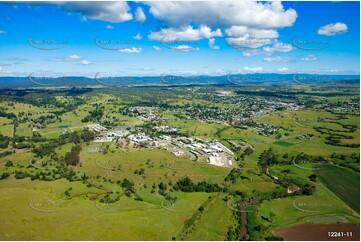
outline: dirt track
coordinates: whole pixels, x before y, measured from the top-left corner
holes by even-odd
[[[303,241],[360,241],[360,225],[346,224],[302,224],[300,225],[296,225],[292,227],[287,228],[273,231],[274,234],[281,237],[285,240],[292,241],[298,240]],[[344,236],[342,237],[330,237],[328,232],[343,232]],[[346,232],[352,232],[352,236],[346,236]]]

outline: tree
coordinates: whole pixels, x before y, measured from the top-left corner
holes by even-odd
[[[161,184],[160,182],[158,186],[160,190],[166,190],[167,189],[167,185],[165,183],[161,182]]]
[[[0,135],[0,148],[4,149],[8,147],[10,141],[10,137],[4,136],[1,134]]]
[[[7,167],[13,167],[13,162],[9,160],[8,160],[5,165]]]
[[[208,183],[205,181],[198,182],[197,184],[194,184],[192,180],[188,177],[184,177],[184,178],[179,180],[173,187],[176,191],[179,190],[183,191],[184,192],[208,192],[206,193],[214,192],[218,192],[222,190],[222,188],[217,184],[212,184]]]
[[[247,147],[244,152],[245,155],[251,155],[253,153],[253,149],[251,147]]]
[[[16,171],[15,174],[15,178],[18,179],[24,179],[26,177],[26,173],[25,173],[21,171]]]
[[[129,180],[125,178],[124,178],[121,184],[121,187],[126,189],[125,194],[126,192],[126,195],[130,193],[135,193],[134,187],[134,183]]]
[[[64,160],[65,164],[75,166],[79,163],[79,155],[81,148],[81,147],[77,145],[78,146],[73,146],[70,152],[67,152],[64,157]]]
[[[5,172],[1,174],[3,175],[0,176],[0,180],[2,180],[7,178],[11,175],[9,173]]]
[[[91,141],[95,138],[95,134],[87,129],[85,129],[81,132],[81,136],[80,134],[82,140],[85,142],[87,142]]]
[[[315,186],[312,186],[308,184],[307,184],[303,187],[302,194],[305,195],[312,195],[315,191]]]
[[[312,182],[316,182],[317,178],[317,175],[316,174],[312,174],[309,176],[308,177]]]

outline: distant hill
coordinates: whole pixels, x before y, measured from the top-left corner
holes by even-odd
[[[292,83],[296,84],[323,83],[332,83],[355,84],[360,83],[360,76],[356,75],[321,75],[299,74],[276,74],[272,73],[264,74],[248,74],[244,75],[240,74],[233,75],[211,76],[202,75],[196,76],[180,76],[164,73],[163,75],[157,76],[143,76],[145,77],[133,76],[103,77],[99,76],[92,78],[81,76],[67,76],[55,78],[43,77],[0,77],[0,89],[9,88],[58,88],[62,87],[66,88],[77,87],[91,87],[95,88],[108,87],[118,87],[125,86],[129,87],[142,86],[160,86],[205,85],[224,85],[261,84],[270,83],[275,84]]]

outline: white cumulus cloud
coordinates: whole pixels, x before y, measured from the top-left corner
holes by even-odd
[[[249,57],[257,55],[262,54],[262,51],[258,49],[250,49],[252,50],[247,50],[243,51],[242,56],[247,57]]]
[[[251,39],[247,36],[245,37],[231,38],[227,38],[226,41],[228,45],[234,48],[239,49],[245,49],[249,48],[252,49],[256,49],[263,46],[271,43],[271,40],[269,39]]]
[[[263,58],[263,61],[268,62],[289,62],[293,60],[293,59],[286,57],[277,56],[275,57],[267,57]]]
[[[211,49],[215,49],[216,50],[220,49],[220,47],[215,45],[215,40],[216,39],[212,38],[210,39],[209,40],[208,45]]]
[[[222,37],[222,33],[220,29],[217,29],[213,31],[208,27],[203,25],[199,28],[195,30],[192,26],[188,26],[179,28],[166,28],[156,32],[151,32],[148,36],[149,39],[159,41],[166,38],[167,41],[182,40],[199,40],[204,38],[221,37]]]
[[[284,73],[288,71],[288,68],[284,67],[280,68],[277,69],[279,73]]]
[[[92,64],[90,61],[86,60],[82,60],[81,63],[83,65],[88,65]]]
[[[135,14],[135,20],[138,22],[143,23],[146,19],[146,15],[144,13],[142,8],[140,7],[138,7]]]
[[[139,33],[138,33],[134,36],[131,37],[135,39],[137,40],[140,40],[144,37]]]
[[[159,21],[163,24],[163,28],[169,31],[176,30],[180,32],[184,32],[184,28],[191,25],[202,26],[206,26],[211,29],[220,28],[219,33],[223,35],[220,29],[224,29],[224,35],[230,37],[238,39],[238,38],[257,41],[261,40],[267,44],[271,40],[280,37],[276,29],[292,26],[296,20],[297,14],[295,10],[291,9],[284,9],[282,3],[278,1],[264,3],[260,2],[242,1],[232,1],[228,2],[220,1],[179,2],[163,2],[146,2],[150,7],[150,13]],[[198,39],[205,38],[220,37],[216,36],[207,37],[203,35],[198,35]],[[263,45],[254,45],[250,48],[257,48]],[[149,38],[155,38],[153,34]]]
[[[265,54],[271,54],[275,52],[289,52],[293,50],[294,49],[290,44],[286,44],[279,41],[277,41],[271,46],[269,46],[263,47],[263,52],[264,50]]]
[[[284,52],[282,53],[289,52],[295,49],[290,44],[286,44],[279,41],[278,40],[272,41],[268,39],[267,42],[261,42],[266,40],[265,39],[261,40],[243,40],[243,42],[239,42],[243,39],[237,38],[239,39],[235,41],[237,44],[237,41],[242,44],[243,43],[245,43],[244,46],[249,48],[253,48],[254,49],[244,50],[242,55],[245,57],[250,57],[256,55],[264,54],[269,56],[276,52]],[[279,61],[281,62],[287,59],[283,59],[279,57],[276,57],[272,58],[264,58],[264,61]],[[261,48],[263,49],[258,49],[258,48],[263,45],[268,45]],[[290,61],[293,59],[289,59],[286,61]]]
[[[131,20],[134,18],[130,12],[130,8],[126,2],[114,1],[112,2],[108,1],[106,2],[68,2],[63,4],[62,9],[68,12],[80,13],[83,17],[91,19],[105,21],[114,23],[118,23]]]
[[[69,55],[71,56],[67,57],[67,60],[78,60],[82,58],[78,55]]]
[[[263,72],[263,68],[261,67],[244,67],[243,69],[242,67],[241,73],[256,73]]]
[[[132,48],[128,48],[120,49],[117,51],[124,53],[138,53],[142,52],[142,48],[138,48],[134,47]]]
[[[307,56],[303,57],[302,56],[301,61],[313,61],[317,60],[317,57],[313,55],[309,55]]]
[[[172,50],[187,51],[195,50],[199,50],[199,48],[195,48],[191,46],[187,45],[181,45],[177,46],[171,47]]]
[[[144,3],[150,6],[150,13],[156,18],[165,22],[170,26],[174,27],[188,25],[193,22],[198,25],[217,26],[230,27],[235,25],[269,29],[274,28],[281,28],[293,25],[297,17],[296,11],[292,9],[285,10],[281,2],[277,1],[265,3],[249,1],[232,1],[228,2],[220,1],[179,2],[167,1],[161,1],[157,2],[146,2]]]
[[[274,30],[270,29],[260,29],[250,28],[246,26],[232,26],[232,27],[225,30],[225,32],[228,36],[239,37],[244,37],[258,39],[269,39],[278,38],[279,36],[278,32]]]
[[[338,23],[333,23],[323,26],[318,29],[318,34],[321,35],[331,36],[345,33],[349,30],[348,29],[347,25],[343,23],[337,22]]]

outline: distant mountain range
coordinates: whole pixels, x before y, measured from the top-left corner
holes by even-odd
[[[255,84],[267,84],[265,83],[278,84],[290,83],[299,84],[322,83],[336,82],[341,83],[356,84],[360,82],[360,75],[322,75],[300,74],[247,74],[243,75],[239,74],[235,75],[211,76],[202,75],[198,76],[179,76],[166,74],[159,76],[147,76],[141,77],[131,76],[103,77],[99,75],[91,78],[80,76],[67,76],[55,78],[30,76],[26,77],[0,77],[0,89],[5,89],[9,88],[13,89],[34,88],[60,88],[83,87],[99,88],[104,87],[120,87],[125,86],[129,87],[150,86],[163,86],[216,85],[232,85]]]

